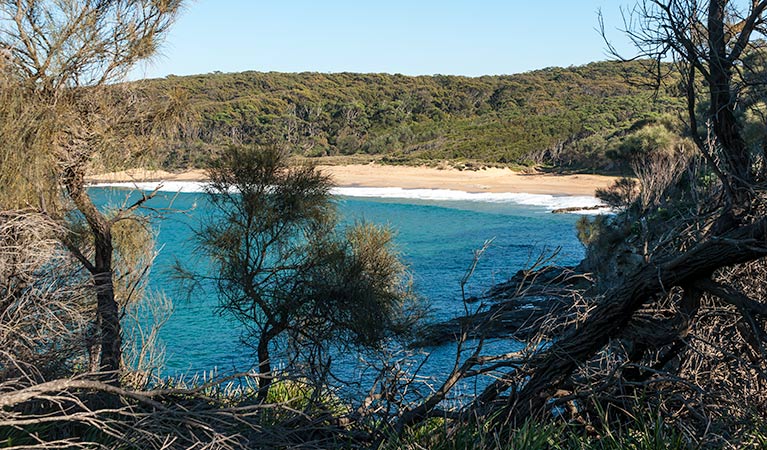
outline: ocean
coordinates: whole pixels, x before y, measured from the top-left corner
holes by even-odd
[[[387,225],[395,231],[397,248],[412,274],[416,291],[429,303],[431,321],[441,321],[464,313],[460,281],[473,260],[474,252],[492,239],[467,286],[467,296],[480,295],[494,283],[505,281],[519,270],[528,266],[539,254],[560,249],[556,261],[560,265],[576,264],[584,256],[584,249],[576,237],[575,224],[578,214],[551,214],[552,209],[576,206],[591,206],[599,203],[591,197],[560,197],[547,195],[472,193],[443,190],[406,190],[395,188],[337,188],[334,198],[343,221],[348,224],[363,221]],[[147,204],[152,226],[156,232],[158,254],[149,277],[149,292],[166,294],[173,302],[174,312],[159,334],[166,349],[165,365],[160,373],[171,376],[191,376],[212,371],[222,374],[252,369],[255,360],[252,350],[240,342],[240,325],[218,311],[215,292],[199,289],[187,293],[174,278],[172,267],[176,261],[204,268],[208,264],[194,253],[193,230],[210,211],[204,194],[197,183],[166,183],[156,197]],[[90,188],[96,203],[102,207],[116,207],[138,197],[138,192],[129,188],[152,189],[155,184],[107,185]],[[444,347],[425,350],[430,354],[434,368],[426,370],[431,374],[438,374],[453,361],[455,353]],[[487,351],[510,351],[508,341],[489,342]]]

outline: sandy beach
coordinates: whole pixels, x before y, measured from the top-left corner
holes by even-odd
[[[475,193],[481,192],[498,193],[520,193],[579,196],[593,196],[596,189],[606,187],[614,181],[614,177],[584,174],[572,175],[540,174],[528,174],[516,172],[505,168],[489,168],[473,171],[469,170],[443,169],[428,167],[392,166],[376,164],[357,164],[353,165],[321,165],[317,168],[332,176],[337,185],[343,187],[397,187],[407,189],[447,189]],[[95,183],[158,181],[205,181],[204,170],[195,170],[179,173],[174,173],[158,170],[135,169],[126,171],[107,173],[89,177],[87,181]]]

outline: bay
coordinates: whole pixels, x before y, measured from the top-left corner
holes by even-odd
[[[526,267],[541,253],[560,248],[556,263],[564,265],[575,264],[583,257],[584,251],[575,234],[576,214],[551,214],[552,196],[540,196],[537,206],[535,197],[526,197],[521,205],[520,198],[431,195],[411,195],[407,198],[399,198],[394,194],[385,198],[364,196],[337,196],[335,201],[345,224],[366,221],[390,226],[396,233],[397,248],[413,276],[415,290],[430,304],[430,321],[444,320],[464,313],[460,281],[473,260],[473,253],[489,240],[493,241],[481,258],[466,290],[466,296],[479,295],[494,283],[504,281],[521,269]],[[217,298],[212,290],[199,288],[189,292],[179,286],[171,271],[175,261],[205,269],[208,263],[195,254],[193,230],[210,211],[204,194],[196,192],[179,193],[161,192],[146,205],[152,210],[146,211],[156,232],[158,254],[149,277],[149,290],[170,297],[174,305],[174,312],[159,334],[166,348],[166,359],[162,374],[172,376],[191,375],[207,372],[228,373],[250,369],[254,361],[252,351],[240,342],[240,325],[217,310]],[[136,199],[141,194],[123,188],[91,187],[91,193],[102,208],[116,207]],[[426,349],[433,360],[429,375],[438,375],[455,358],[451,348]],[[488,350],[508,351],[509,341],[489,342]]]

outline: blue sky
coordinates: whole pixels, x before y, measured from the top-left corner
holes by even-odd
[[[169,33],[158,58],[132,72],[131,78],[254,70],[260,71],[383,72],[411,75],[428,74],[454,74],[471,76],[517,73],[550,66],[578,65],[607,58],[605,45],[598,33],[597,10],[601,8],[608,24],[608,32],[616,46],[630,54],[630,47],[618,29],[622,22],[618,0],[374,0],[271,0],[192,0]]]

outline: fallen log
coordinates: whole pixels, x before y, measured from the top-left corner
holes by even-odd
[[[579,365],[587,361],[622,332],[634,315],[645,303],[677,286],[684,288],[709,279],[716,270],[728,266],[745,263],[767,256],[767,219],[763,218],[751,224],[738,227],[720,236],[710,237],[687,251],[656,263],[650,262],[640,266],[604,294],[602,300],[582,323],[531,360],[523,372],[531,374],[517,394],[509,397],[496,422],[497,427],[512,423],[519,423],[543,412],[550,396],[573,372]],[[487,389],[477,400],[477,407],[495,398],[512,384],[510,374],[504,387],[496,383]]]

